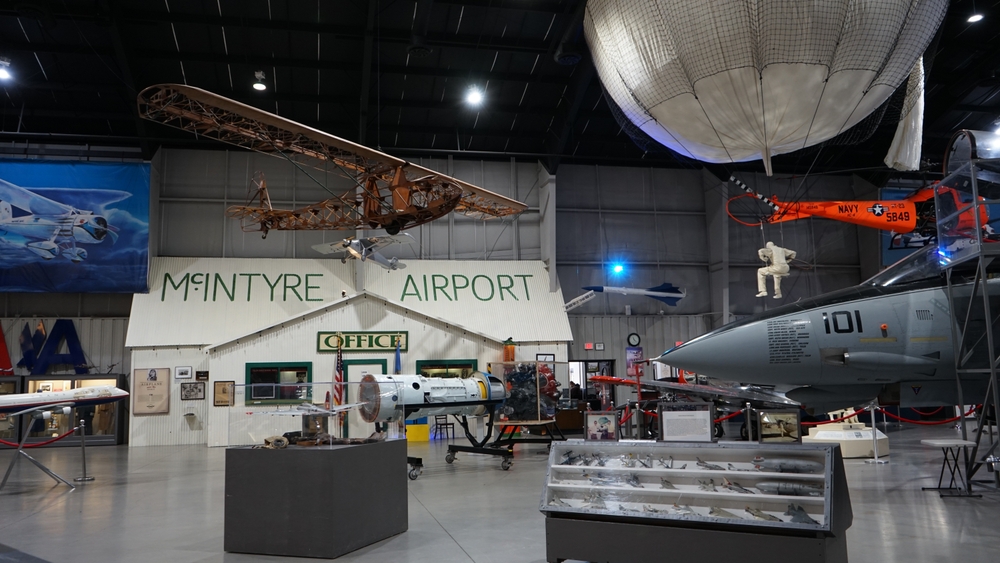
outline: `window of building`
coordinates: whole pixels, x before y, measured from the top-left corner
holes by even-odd
[[[288,363],[246,363],[246,381],[247,386],[245,405],[286,404],[294,404],[312,401],[312,362],[292,362]]]

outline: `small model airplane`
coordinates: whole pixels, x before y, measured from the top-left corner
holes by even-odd
[[[228,208],[227,214],[242,221],[243,231],[259,231],[266,237],[269,230],[342,230],[381,228],[391,235],[444,216],[453,211],[482,219],[510,216],[527,209],[524,204],[438,172],[198,88],[176,84],[161,84],[148,87],[138,94],[138,113],[143,118],[257,152],[285,158],[299,167],[304,165],[342,175],[350,181],[350,188],[328,199],[294,210],[273,209],[263,176],[256,174],[245,205]]]
[[[306,402],[292,408],[269,411],[248,411],[248,414],[283,415],[293,415],[297,416],[306,415],[321,415],[332,416],[345,411],[360,407],[364,403],[354,403],[341,405],[337,405],[326,408],[322,405]]]
[[[47,261],[61,255],[75,264],[87,259],[87,251],[76,244],[100,244],[109,238],[113,243],[117,241],[118,235],[115,228],[109,224],[106,218],[91,211],[80,209],[55,199],[79,199],[86,196],[88,203],[103,205],[131,197],[128,192],[113,190],[75,190],[52,188],[36,188],[29,190],[0,179],[0,240],[9,245],[23,248]],[[15,217],[14,208],[20,209],[23,213]]]
[[[377,236],[359,239],[353,238],[346,238],[341,242],[314,244],[313,249],[323,254],[334,255],[341,258],[342,263],[346,263],[347,259],[358,259],[363,262],[369,259],[385,269],[390,270],[404,269],[406,265],[398,261],[397,257],[387,258],[377,250],[393,244],[411,244],[415,242],[412,236],[406,233],[394,235]]]
[[[774,224],[812,217],[819,217],[893,232],[890,248],[916,248],[936,241],[937,230],[936,223],[938,212],[935,207],[934,195],[936,190],[943,208],[940,215],[945,217],[971,203],[971,195],[945,186],[935,185],[918,189],[903,200],[834,201],[811,201],[781,202],[775,195],[769,198],[754,191],[741,181],[731,175],[730,180],[747,193],[730,198],[727,203],[727,213],[730,203],[739,198],[752,197],[761,201],[769,208],[770,214],[761,218],[760,223],[748,223],[737,219],[729,212],[731,218],[747,226],[758,226],[762,224]],[[955,229],[969,231],[975,228],[976,218],[970,210],[958,215]],[[984,205],[980,210],[980,224],[992,235],[987,209]]]
[[[624,295],[643,295],[657,300],[672,306],[676,306],[678,301],[686,296],[686,292],[681,290],[669,283],[664,283],[660,285],[646,289],[636,288],[601,286],[586,286],[581,289],[597,292],[614,293]]]
[[[83,407],[115,402],[128,397],[129,393],[110,385],[87,387],[65,391],[0,395],[0,414],[7,414],[11,417],[32,412],[43,412],[43,418],[49,418],[52,412],[62,410],[67,414],[71,408]]]

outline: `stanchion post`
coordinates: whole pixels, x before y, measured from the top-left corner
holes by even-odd
[[[80,431],[81,441],[82,476],[73,479],[78,482],[87,482],[92,481],[96,478],[87,475],[86,458],[86,433],[85,420],[81,419],[80,418],[78,427]]]
[[[870,463],[878,465],[889,463],[887,462],[889,461],[879,458],[878,447],[878,443],[876,417],[876,408],[874,404],[869,405],[868,409],[870,413],[871,423],[871,427],[873,442],[873,452],[874,458],[870,460],[866,460],[866,463]]]

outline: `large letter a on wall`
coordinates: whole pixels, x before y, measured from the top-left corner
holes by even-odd
[[[73,322],[68,319],[59,319],[54,324],[44,345],[38,355],[31,373],[33,375],[45,375],[48,371],[51,364],[68,364],[74,367],[75,374],[89,374],[89,368]],[[66,340],[68,354],[60,354],[58,351],[63,340]]]

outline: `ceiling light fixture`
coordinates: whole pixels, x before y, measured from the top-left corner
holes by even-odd
[[[11,63],[10,59],[5,57],[0,57],[0,79],[5,80],[10,79],[12,76],[8,69]]]
[[[479,89],[475,87],[471,87],[468,92],[465,99],[467,103],[473,106],[479,106],[483,101],[483,93],[479,91]]]
[[[977,11],[974,0],[973,0],[972,4],[973,8],[972,11],[972,15],[966,21],[970,23],[974,23],[982,20],[985,17]]]
[[[264,91],[267,87],[265,83],[263,82],[265,78],[265,73],[260,70],[254,72],[254,75],[257,81],[253,84],[253,88],[258,91]]]

